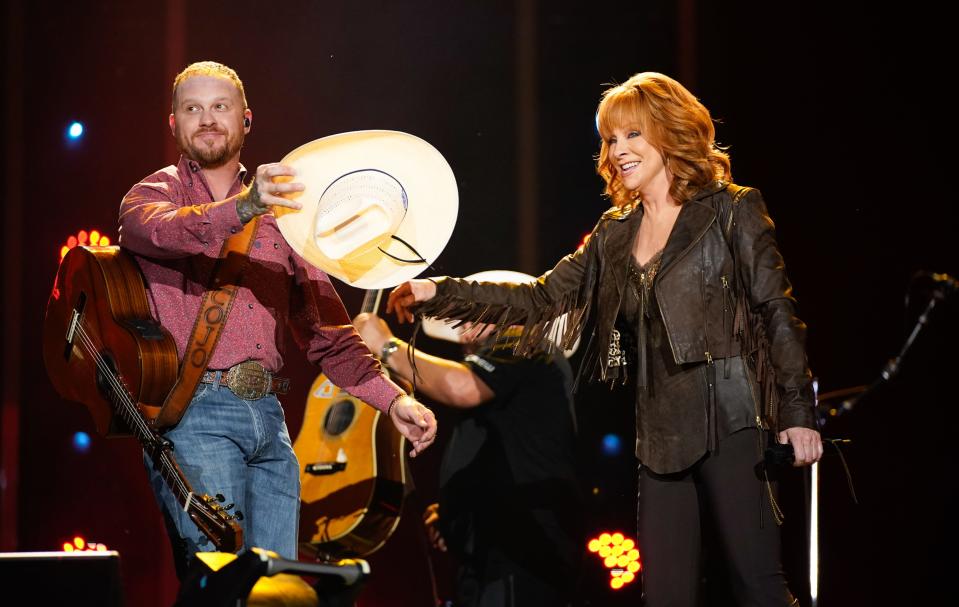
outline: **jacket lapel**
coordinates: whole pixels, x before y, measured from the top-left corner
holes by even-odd
[[[632,250],[632,246],[642,220],[643,211],[641,206],[637,206],[625,219],[616,222],[611,226],[605,243],[606,253],[606,259],[609,265],[607,271],[612,273],[611,277],[617,289],[617,298],[621,295],[625,282],[625,275]]]
[[[662,263],[659,275],[663,275],[699,241],[716,218],[716,212],[708,205],[697,200],[692,200],[683,205],[663,252]]]

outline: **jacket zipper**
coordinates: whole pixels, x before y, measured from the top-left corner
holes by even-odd
[[[722,330],[727,339],[726,342],[726,351],[724,361],[724,371],[723,375],[724,379],[729,379],[730,375],[728,360],[731,355],[731,345],[732,333],[731,328],[727,328],[727,313],[730,309],[729,300],[729,285],[727,275],[721,275],[721,280],[723,291],[723,313]]]

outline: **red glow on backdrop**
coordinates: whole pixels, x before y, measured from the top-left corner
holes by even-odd
[[[75,235],[70,235],[65,242],[67,243],[60,248],[60,260],[62,260],[69,250],[79,246],[109,246],[111,242],[110,238],[104,235],[98,230],[93,229],[89,233],[85,230],[81,230]]]
[[[63,552],[103,552],[108,550],[107,546],[102,543],[90,542],[86,541],[83,537],[78,535],[73,538],[72,542],[64,542],[62,545]]]
[[[610,570],[610,588],[618,590],[635,580],[637,572],[642,568],[639,551],[634,540],[626,537],[620,532],[604,532],[588,542],[588,549],[602,559],[604,566]]]
[[[582,238],[577,248],[577,250],[582,250],[586,245],[589,239],[591,233],[586,233]]]

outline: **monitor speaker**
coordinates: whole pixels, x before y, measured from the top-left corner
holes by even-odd
[[[115,551],[97,552],[22,552],[0,553],[0,602],[4,605],[63,605],[67,606],[92,605],[107,607],[120,607],[123,603],[119,553]]]

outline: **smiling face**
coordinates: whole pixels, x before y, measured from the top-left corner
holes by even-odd
[[[596,165],[597,172],[606,182],[606,194],[616,206],[623,207],[635,204],[638,198],[649,200],[662,196],[660,188],[665,186],[668,197],[680,204],[693,198],[697,192],[714,180],[732,180],[729,156],[715,143],[715,129],[709,112],[698,99],[676,80],[655,72],[643,72],[633,76],[621,85],[614,86],[604,92],[596,114],[597,129],[602,139]]]
[[[248,128],[244,124],[243,119],[251,117],[251,113],[244,105],[242,94],[230,80],[216,76],[198,75],[183,80],[174,91],[174,111],[170,118],[170,126],[181,152],[198,163],[204,168],[217,168],[231,161],[237,161]]]
[[[643,199],[669,190],[670,178],[664,164],[661,152],[647,141],[640,132],[638,127],[630,126],[624,127],[616,126],[611,129],[611,134],[607,139],[608,157],[619,180],[627,191],[636,193]]]

